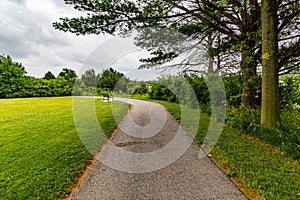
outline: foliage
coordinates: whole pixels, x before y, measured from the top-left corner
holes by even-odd
[[[133,95],[137,89],[143,85],[145,83],[138,81],[129,81],[127,84],[127,92],[129,95]]]
[[[111,96],[113,91],[122,93],[127,91],[127,85],[129,81],[123,74],[111,68],[103,71],[102,74],[97,74],[96,76],[94,69],[89,69],[82,75],[81,79],[77,78],[76,72],[73,69],[63,68],[56,79],[50,70],[45,74],[43,78],[38,78],[27,76],[25,76],[26,72],[24,68],[21,64],[16,63],[9,57],[0,56],[0,98],[35,97],[44,97],[67,96],[75,95],[76,96],[91,96],[107,94]]]
[[[54,79],[55,79],[55,78],[54,74],[50,71],[49,71],[44,75],[43,79],[49,80]]]
[[[300,75],[281,76],[280,93],[280,104],[282,109],[297,109],[300,104]],[[178,98],[169,90],[163,85],[168,84],[169,88],[173,88],[178,85],[183,90],[187,90],[183,86],[180,78],[176,78],[176,76],[162,76],[158,81],[151,84],[151,89],[149,93],[150,100],[151,99],[163,100],[173,102],[179,102],[175,99]],[[225,88],[226,96],[226,102],[228,106],[238,108],[240,107],[242,100],[242,92],[243,88],[242,83],[243,75],[233,75],[229,76],[223,76],[223,80]],[[207,87],[207,81],[202,77],[198,76],[194,74],[182,76],[188,81],[190,85],[193,89],[197,97],[198,102],[201,106],[210,105],[210,94]],[[261,76],[257,76],[254,85],[257,89],[257,93],[256,97],[260,103],[261,101]]]
[[[116,0],[106,1],[98,1],[88,0],[84,1],[78,0],[65,0],[65,3],[73,5],[74,9],[87,12],[88,14],[84,16],[76,18],[62,18],[61,21],[53,24],[55,28],[64,31],[68,31],[76,34],[125,33],[137,28],[146,27],[171,27],[178,30],[187,35],[200,40],[215,31],[224,34],[220,47],[225,48],[231,48],[236,50],[247,49],[254,51],[260,46],[260,36],[261,2],[257,0],[249,1],[212,1],[190,2],[182,5],[179,1],[145,1],[141,0],[135,1],[120,1]],[[278,2],[277,11],[279,18],[279,30],[282,43],[281,55],[285,57],[282,61],[290,59],[288,57],[295,57],[299,56],[299,48],[293,49],[298,46],[297,40],[299,37],[297,34],[289,38],[286,36],[291,36],[293,32],[297,32],[299,21],[299,2],[295,0],[291,1],[282,0]],[[296,50],[291,56],[292,49]],[[250,42],[254,46],[249,46]]]
[[[96,75],[94,69],[89,69],[82,75],[81,79],[83,80],[85,86],[88,87],[97,87],[97,86],[99,79],[100,74]]]
[[[143,84],[137,88],[133,93],[133,95],[137,94],[141,95],[146,94],[148,94],[151,87],[152,90],[152,86],[150,86],[146,84]]]
[[[169,89],[167,87],[160,84],[157,84],[155,83],[151,85],[151,89],[149,93],[149,97],[150,99],[161,100],[172,102],[178,102],[177,98],[176,100],[176,95]]]
[[[71,96],[72,94],[73,86],[73,82],[67,80],[63,77],[59,77],[56,79],[52,79],[48,80],[44,79],[39,79],[32,77],[26,77],[25,86],[24,90],[22,92],[22,96],[20,97],[41,97],[62,96]]]
[[[1,195],[0,199],[61,199],[70,193],[70,187],[74,185],[88,163],[90,163],[91,155],[86,149],[79,137],[75,128],[72,112],[72,98],[31,98],[26,99],[0,99],[0,120],[1,124],[0,151],[0,161],[1,165],[0,182],[0,191]],[[115,122],[110,103],[101,103],[99,100],[79,98],[82,104],[90,105],[92,101],[95,101],[96,114],[103,130],[109,138],[120,119]],[[114,107],[114,112],[117,112],[120,117],[127,113],[128,106],[122,103],[115,102]],[[83,116],[88,115],[87,111],[82,113]]]
[[[96,93],[97,91],[97,95],[102,96],[107,95],[112,96],[113,95],[113,91],[110,90],[106,88],[97,88]]]
[[[0,56],[0,98],[6,98],[21,97],[22,95],[21,91],[24,89],[25,85],[25,76],[26,72],[24,68],[21,64],[13,62],[11,58],[8,55],[6,58],[2,56]]]
[[[91,86],[92,87],[87,87],[82,79],[76,79],[75,84],[74,82],[73,93],[71,93],[75,96],[95,96],[95,87]]]
[[[189,82],[186,77],[180,76],[163,76],[158,79],[157,84],[160,84],[158,85],[154,85],[151,89],[151,91],[149,96],[151,99],[151,97],[162,100],[166,100],[172,102],[177,102],[181,104],[182,105],[187,105],[191,107],[197,107],[198,105],[197,95],[195,93]]]
[[[215,85],[216,81],[209,81],[209,79],[192,74],[188,75],[186,74],[182,76],[165,76],[161,77],[158,81],[151,84],[151,89],[149,93],[149,99],[163,100],[173,102],[178,102],[177,97],[169,90],[172,89],[178,92],[179,96],[182,92],[182,97],[185,96],[187,89],[188,91],[191,87],[195,93],[198,102],[203,108],[211,104],[211,98],[212,96],[215,100],[220,94],[223,99],[225,97],[219,93],[221,92],[217,90],[219,86]],[[232,106],[239,107],[242,100],[242,75],[235,75],[233,76],[224,76],[223,79],[225,89],[227,105]],[[211,83],[211,91],[208,90],[207,83]],[[185,101],[194,101],[194,99],[187,99],[190,96],[187,96]],[[187,80],[189,85],[185,85],[183,80]],[[165,87],[168,86],[168,88]]]
[[[206,105],[210,102],[210,98],[209,94],[208,89],[204,80],[202,77],[195,76],[193,75],[189,76],[185,75],[183,76],[163,76],[158,79],[158,81],[151,84],[151,89],[149,93],[149,99],[163,100],[171,102],[176,102],[184,105],[188,105],[191,107],[196,107],[200,104],[202,105]]]
[[[299,134],[300,128],[300,116],[298,111],[291,110],[282,112],[282,127],[279,129],[266,128],[260,127],[260,114],[258,110],[246,110],[242,108],[232,108],[227,111],[227,116],[226,123],[230,126],[247,134],[255,135],[265,142],[269,144],[273,145],[279,148],[285,154],[290,157],[300,159],[300,138]]]
[[[242,83],[242,79],[243,79],[242,75],[236,75],[234,76],[227,76],[223,77],[224,85],[225,85],[226,95],[227,104],[230,106],[238,107],[241,105],[242,101],[242,88],[243,90]]]
[[[74,82],[77,76],[75,71],[71,69],[65,68],[64,67],[60,73],[59,72],[58,78],[60,77],[64,77],[66,80]]]
[[[281,109],[293,109],[297,108],[297,105],[300,105],[300,75],[288,75],[286,76],[282,76],[280,79],[279,92],[280,90],[280,105]],[[236,75],[232,76],[224,76],[223,79],[226,90],[226,95],[227,105],[232,106],[236,108],[239,108],[241,104],[240,104],[242,100],[242,76],[240,75]],[[253,81],[257,90],[257,95],[256,97],[260,103],[261,101],[261,76],[257,76],[255,81]]]
[[[227,110],[227,114],[226,123],[227,124],[235,129],[243,131],[248,134],[252,134],[256,133],[259,129],[260,125],[260,115],[258,111],[256,110],[245,110],[244,108],[240,107],[238,108],[231,108]]]
[[[128,80],[123,74],[117,71],[112,68],[110,68],[102,71],[102,72],[99,79],[98,86],[99,88],[106,89],[110,91],[125,92],[128,90],[126,89]]]
[[[208,45],[207,53],[211,59],[218,61],[216,69],[224,64],[231,68],[235,68],[231,61],[225,60],[219,55],[226,54],[225,58],[231,56],[235,53],[240,56],[240,70],[243,76],[243,103],[244,107],[254,108],[259,105],[259,101],[255,97],[257,93],[255,88],[252,84],[257,74],[257,68],[262,59],[261,40],[261,1],[257,0],[247,1],[226,1],[222,0],[214,1],[210,0],[202,1],[171,1],[146,1],[142,0],[134,1],[123,1],[113,0],[109,1],[77,0],[65,0],[65,3],[73,5],[76,10],[85,11],[89,14],[76,18],[62,18],[61,21],[53,24],[55,28],[64,31],[68,31],[77,34],[95,34],[106,33],[113,34],[118,33],[123,35],[135,29],[142,33],[142,37],[136,42],[142,47],[150,51],[153,57],[146,59],[141,59],[154,67],[170,61],[172,59],[190,52],[197,51],[192,57],[195,58],[201,57],[204,51],[198,51],[200,46]],[[282,75],[299,69],[300,43],[300,37],[298,33],[300,17],[299,12],[300,8],[299,1],[293,0],[291,1],[284,0],[276,2],[276,13],[279,19],[277,32],[279,40],[279,70]],[[176,38],[178,32],[183,34],[188,37],[183,41],[189,41],[189,44],[181,45],[176,45],[182,48],[173,48],[165,41],[169,38],[175,38],[170,41],[173,46]],[[197,67],[203,65],[202,60],[191,61],[191,55],[183,65],[179,64],[178,66],[190,65],[193,71],[202,71]],[[144,34],[144,27],[167,28],[166,32],[174,33],[167,35],[161,31]],[[203,41],[209,42],[203,45]]]
[[[76,75],[75,71],[74,71],[70,69],[64,68],[59,74],[57,78],[55,78],[53,74],[50,71],[45,74],[44,78],[25,77],[25,86],[21,93],[20,97],[45,97],[66,96],[70,96],[72,95],[75,79],[77,75]]]
[[[189,82],[191,86],[196,94],[198,101],[200,105],[206,105],[210,104],[210,96],[207,85],[203,77],[195,76],[197,75],[193,74],[191,75],[185,75],[185,77]]]
[[[282,92],[281,97],[282,113],[282,128],[280,129],[260,128],[260,118],[261,116],[258,109],[245,109],[239,106],[241,101],[242,87],[241,80],[243,76],[237,75],[235,76],[227,76],[223,77],[226,93],[227,105],[229,105],[226,122],[229,126],[248,134],[257,136],[264,141],[281,149],[281,151],[291,157],[296,158],[300,158],[299,149],[300,142],[299,135],[299,122],[300,116],[296,114],[299,113],[299,93],[300,91],[299,76],[288,76],[282,77],[282,83],[280,89]],[[151,89],[149,93],[149,98],[151,99],[160,100],[179,103],[178,97],[184,97],[183,102],[191,101],[186,93],[188,89],[182,82],[183,77],[169,76],[163,76],[158,81],[151,84]],[[211,114],[210,96],[215,94],[209,94],[206,81],[204,78],[193,75],[185,75],[185,77],[194,90],[202,113]],[[257,99],[261,99],[260,95],[258,95]],[[260,91],[260,87],[258,87],[258,91]],[[260,76],[258,81],[261,81]]]
[[[300,159],[300,112],[296,110],[291,110],[293,111],[286,111],[282,112],[282,126],[280,130],[279,139],[280,137],[279,141],[281,142],[280,146],[281,150],[287,154],[292,156],[292,157]]]
[[[282,109],[288,109],[286,110],[296,109],[300,104],[300,74],[296,75],[292,75],[286,76],[281,77],[280,85],[279,90],[280,88],[280,100],[281,104],[280,104]]]

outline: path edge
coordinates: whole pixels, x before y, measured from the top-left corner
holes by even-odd
[[[73,195],[77,193],[80,186],[83,184],[87,177],[89,172],[94,169],[93,165],[94,166],[97,160],[97,159],[105,149],[109,142],[111,142],[117,133],[119,129],[120,124],[123,122],[124,118],[128,115],[132,108],[132,105],[128,103],[129,107],[126,114],[125,114],[112,132],[111,136],[107,140],[105,143],[97,153],[91,157],[85,166],[83,171],[78,177],[75,183],[68,187],[68,188],[71,192],[69,194],[62,198],[64,200],[72,200]]]

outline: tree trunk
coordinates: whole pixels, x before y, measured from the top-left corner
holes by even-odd
[[[243,78],[243,87],[242,106],[246,109],[253,109],[258,107],[259,105],[259,99],[257,96],[257,89],[254,84],[256,80],[257,76],[257,67],[258,63],[256,61],[252,61],[256,59],[252,59],[251,63],[246,60],[250,57],[254,57],[256,56],[249,54],[251,53],[247,50],[243,50],[245,51],[242,51],[242,57],[241,66]]]
[[[261,9],[262,23],[262,73],[262,96],[261,119],[261,126],[265,127],[274,128],[278,128],[280,125],[280,115],[279,92],[279,86],[278,63],[278,21],[276,0],[263,0]]]
[[[213,48],[213,44],[214,40],[211,34],[209,36],[208,34],[207,43],[207,49],[209,56],[208,71],[208,73],[213,73],[214,71],[214,60],[215,54],[214,56],[212,52],[209,51],[212,51]]]

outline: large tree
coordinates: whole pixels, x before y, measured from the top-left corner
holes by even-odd
[[[125,92],[126,90],[128,80],[124,75],[123,73],[117,71],[112,68],[107,69],[103,70],[100,76],[98,84],[98,87],[104,89],[111,91],[120,91]]]
[[[54,79],[55,79],[55,78],[54,74],[50,71],[49,71],[44,75],[43,79],[49,80]]]
[[[63,68],[61,72],[59,73],[58,78],[61,77],[65,78],[66,80],[74,82],[77,76],[76,72],[74,70],[66,68]]]
[[[261,125],[276,128],[280,123],[280,118],[279,87],[278,52],[278,23],[277,6],[276,1],[272,0],[263,0],[261,9],[262,17],[262,80],[262,90]]]
[[[5,57],[0,55],[0,98],[5,98],[18,97],[22,96],[22,90],[24,89],[25,85],[25,76],[26,72],[24,68],[21,64],[12,61],[12,60],[9,56]]]
[[[243,105],[247,108],[255,107],[259,105],[255,83],[257,72],[257,68],[260,64],[262,55],[261,42],[261,0],[152,0],[148,1],[142,0],[126,0],[122,1],[116,0],[101,0],[97,1],[93,0],[64,0],[68,4],[72,4],[76,10],[86,11],[86,15],[79,18],[63,18],[60,23],[54,23],[55,28],[77,34],[121,33],[122,34],[134,29],[144,27],[155,27],[172,28],[187,35],[196,40],[201,41],[216,32],[222,34],[222,40],[218,45],[218,49],[233,50],[240,53],[240,69],[243,75]],[[279,71],[282,73],[288,73],[298,67],[300,51],[299,18],[300,9],[298,0],[278,0],[276,6],[279,17],[278,29],[280,46],[279,55]],[[154,56],[157,56],[151,61],[156,61],[161,58],[168,61],[179,55],[169,52],[164,52],[159,49],[151,49]]]
[[[94,69],[88,69],[82,76],[81,78],[83,81],[85,85],[85,86],[90,87],[97,87],[97,86],[99,79],[100,75],[98,74],[97,76]]]

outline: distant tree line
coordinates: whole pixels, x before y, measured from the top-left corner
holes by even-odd
[[[103,70],[101,74],[96,74],[94,69],[89,69],[79,78],[75,71],[67,68],[63,68],[56,78],[52,72],[48,71],[43,78],[37,78],[30,76],[26,76],[25,68],[19,63],[15,62],[8,56],[0,56],[0,98],[13,98],[36,97],[52,97],[56,96],[87,95],[102,95],[105,93],[110,95],[114,89],[117,82],[117,88],[119,92],[126,92],[128,79],[121,73],[111,68]]]
[[[18,96],[21,97],[43,97],[64,96],[68,96],[72,95],[73,87],[73,85],[77,76],[75,71],[71,70],[72,69],[63,68],[63,69],[56,78],[50,71],[46,73],[44,77],[42,78],[38,78],[27,76],[25,77],[26,83],[25,81],[25,86],[21,93],[22,96]]]
[[[96,74],[95,70],[93,69],[89,69],[82,75],[81,79],[77,79],[74,85],[74,88],[73,95],[82,96],[98,95],[99,96],[107,95],[111,96],[113,92],[124,93],[128,92],[127,91],[127,85],[129,81],[129,79],[125,77],[126,76],[122,73],[117,71],[112,68],[107,68],[109,69],[105,69],[100,73]]]

